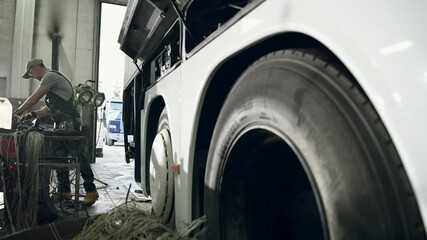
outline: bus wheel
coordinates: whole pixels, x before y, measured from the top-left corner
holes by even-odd
[[[153,142],[151,150],[149,170],[150,176],[150,193],[152,201],[152,211],[162,222],[166,223],[170,221],[173,210],[174,192],[174,176],[172,170],[173,161],[172,150],[172,143],[169,130],[169,124],[167,116],[166,109],[164,109],[160,115],[159,121],[157,129],[157,133]]]
[[[231,89],[220,112],[210,145],[205,176],[204,211],[208,219],[206,235],[208,239],[420,239],[425,239],[425,234],[417,205],[407,177],[392,141],[374,108],[357,83],[340,63],[330,56],[321,52],[301,49],[275,52],[260,59],[246,70]]]

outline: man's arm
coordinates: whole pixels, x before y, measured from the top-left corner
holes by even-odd
[[[46,106],[38,110],[34,111],[35,115],[38,117],[40,117],[45,116],[50,114],[50,111],[49,110]]]
[[[31,108],[44,96],[48,93],[48,89],[44,87],[38,87],[36,91],[29,97],[25,100],[23,104],[17,109],[13,112],[19,115]],[[42,110],[41,108],[40,112]],[[48,111],[47,108],[46,110]]]

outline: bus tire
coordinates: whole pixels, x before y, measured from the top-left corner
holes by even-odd
[[[388,133],[371,103],[353,78],[335,58],[327,53],[305,49],[295,49],[275,52],[264,56],[249,67],[240,77],[230,91],[220,112],[210,144],[205,175],[204,210],[208,220],[206,233],[207,239],[420,239],[425,239],[425,233],[417,203],[400,159]]]

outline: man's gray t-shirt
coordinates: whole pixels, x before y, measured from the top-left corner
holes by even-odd
[[[52,71],[48,71],[41,80],[40,85],[40,87],[43,87],[54,93],[66,101],[70,100],[73,95],[73,89],[70,80],[68,79],[64,76],[58,73]]]

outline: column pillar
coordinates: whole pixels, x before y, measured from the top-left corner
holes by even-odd
[[[27,98],[33,90],[30,87],[30,80],[21,78],[22,74],[25,70],[27,61],[32,58],[33,40],[34,25],[35,5],[35,1],[20,0],[16,0],[16,6],[15,23],[13,40],[12,68],[11,79],[9,82],[11,86],[11,98]]]

